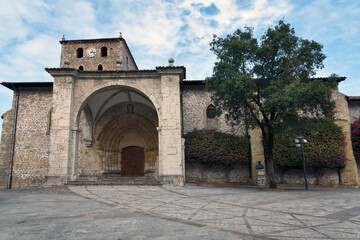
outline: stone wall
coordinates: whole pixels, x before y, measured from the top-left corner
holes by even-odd
[[[206,110],[208,106],[212,103],[211,98],[211,93],[206,91],[205,90],[205,86],[199,85],[191,85],[189,86],[183,85],[181,90],[182,98],[183,124],[183,133],[185,134],[194,130],[195,129],[207,129],[209,125],[207,123]],[[226,133],[231,133],[241,135],[245,135],[245,126],[241,125],[234,127],[232,127],[226,123],[225,115],[221,115],[218,119],[217,130]]]
[[[339,176],[337,170],[329,169],[325,169],[322,176],[319,178],[319,182],[317,182],[317,179],[313,169],[309,168],[307,170],[307,178],[308,184],[313,184],[313,185],[317,184],[322,185],[338,185],[339,183]],[[305,182],[303,169],[293,169],[283,172],[277,171],[276,175],[277,179],[277,183],[282,184],[304,184]]]
[[[348,99],[349,114],[351,124],[352,123],[358,119],[359,119],[360,115],[360,99],[356,101],[349,101]]]
[[[28,88],[26,89],[20,89],[17,127],[15,149],[13,175],[13,187],[15,188],[19,187],[38,186],[44,182],[47,172],[48,160],[49,135],[47,135],[48,116],[52,101],[52,88]]]
[[[1,116],[3,120],[2,130],[1,135],[0,158],[0,189],[8,188],[9,186],[10,163],[12,151],[12,140],[14,124],[15,114],[15,110],[13,107]],[[14,99],[15,101],[15,96]]]
[[[346,164],[345,168],[341,171],[342,179],[342,183],[346,185],[359,185],[359,180],[357,168],[357,164],[354,157],[352,146],[351,137],[350,120],[348,103],[346,100],[346,96],[340,92],[339,92],[337,88],[332,90],[332,98],[335,102],[336,106],[334,110],[335,122],[339,127],[341,127],[344,134]]]
[[[246,184],[250,183],[249,174],[249,165],[236,165],[227,167],[223,165],[219,164],[214,164],[214,165],[186,163],[186,182],[191,183],[235,183]]]

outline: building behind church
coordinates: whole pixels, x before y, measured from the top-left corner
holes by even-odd
[[[128,178],[142,178],[164,184],[182,185],[186,182],[187,171],[184,156],[184,134],[195,129],[215,129],[219,131],[240,135],[248,133],[243,126],[232,127],[226,124],[225,118],[214,116],[210,93],[205,91],[204,81],[200,80],[194,81],[186,80],[186,69],[182,66],[173,66],[174,60],[169,58],[169,65],[157,67],[151,70],[139,70],[125,40],[121,36],[117,38],[74,40],[61,40],[61,59],[59,68],[46,68],[47,72],[54,78],[54,82],[3,82],[2,85],[14,91],[14,95],[12,108],[2,115],[3,121],[0,154],[0,188],[62,185],[78,181],[98,182],[106,175],[117,175]],[[335,88],[333,95],[337,108],[338,125],[343,127],[347,143],[347,166],[342,173],[342,183],[350,185],[358,184],[357,166],[352,153],[350,137],[348,104],[344,95]],[[260,133],[256,130],[250,131],[252,163],[249,170],[239,170],[237,177],[248,183],[255,183],[255,166],[258,161],[264,163],[264,158]],[[330,176],[332,183],[339,184]],[[350,113],[360,111],[350,109]]]

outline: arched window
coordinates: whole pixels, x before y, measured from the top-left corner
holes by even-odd
[[[83,71],[84,69],[84,68],[81,64],[78,69],[80,70],[78,71]]]
[[[101,55],[102,57],[106,57],[107,55],[107,46],[106,48],[105,46],[101,48]]]
[[[77,51],[77,58],[82,58],[83,56],[83,48],[78,48]]]
[[[210,104],[207,108],[206,113],[207,118],[211,119],[216,117],[216,109],[214,105]]]
[[[212,104],[210,104],[206,109],[206,128],[209,129],[213,129],[218,130],[218,121],[216,109],[214,105]]]
[[[103,70],[103,66],[101,65],[102,64],[98,65],[98,71],[102,71]]]

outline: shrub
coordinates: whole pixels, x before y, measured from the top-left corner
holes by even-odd
[[[345,151],[344,149],[345,145],[344,136],[341,128],[331,121],[323,120],[307,120],[303,123],[302,134],[308,142],[305,145],[305,157],[307,166],[316,169],[330,168],[335,169],[345,167]],[[296,148],[293,141],[297,136],[297,131],[295,127],[288,127],[280,132],[277,132],[275,138],[274,157],[275,163],[281,168],[298,168],[302,167],[301,148]]]
[[[351,124],[351,135],[353,150],[355,158],[358,162],[360,159],[360,117],[358,120]]]
[[[185,137],[185,158],[187,162],[194,163],[221,164],[226,165],[239,164],[243,165],[248,164],[250,160],[249,145],[249,141],[247,137],[243,136],[239,136],[218,132],[214,130],[196,130],[186,134]]]

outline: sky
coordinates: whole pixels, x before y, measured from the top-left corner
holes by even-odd
[[[276,25],[282,18],[295,29],[296,35],[305,39],[314,40],[324,45],[323,51],[327,57],[324,62],[325,68],[318,71],[317,76],[325,77],[335,73],[348,78],[338,86],[340,91],[349,96],[360,95],[360,4],[359,0],[221,0],[149,0],[145,1],[133,0],[30,0],[0,0],[0,82],[28,82],[53,81],[52,77],[43,69],[47,67],[59,67],[61,48],[59,41],[64,34],[67,40],[118,37],[120,31],[131,51],[139,69],[153,69],[157,66],[166,66],[170,57],[174,57],[176,66],[186,66],[187,80],[201,80],[211,75],[215,57],[209,49],[209,44],[212,40],[213,34],[222,37],[232,33],[237,29],[246,26],[254,27],[255,36],[260,37],[268,27]],[[0,115],[11,108],[13,92],[0,85]]]

